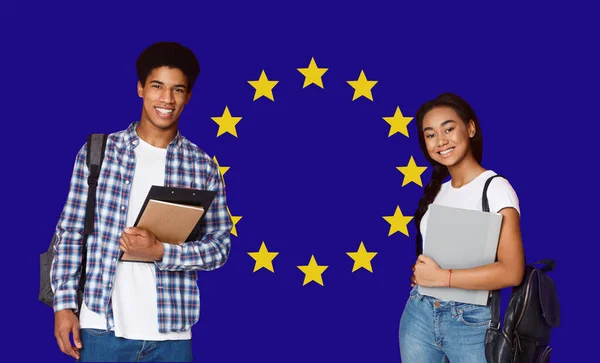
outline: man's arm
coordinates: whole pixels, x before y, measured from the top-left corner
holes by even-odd
[[[87,180],[89,172],[86,166],[86,156],[87,148],[85,144],[77,155],[72,175],[67,199],[56,228],[56,242],[54,246],[54,258],[52,264],[51,282],[54,293],[54,300],[53,307],[55,312],[67,309],[78,310],[77,299],[77,290],[79,277],[77,273],[81,263],[82,253],[82,242],[88,189]]]
[[[226,201],[226,197],[221,176],[217,167],[211,167],[212,171],[210,174],[211,178],[207,184],[209,190],[218,191],[212,203],[204,218],[203,227],[200,231],[201,239],[196,241],[185,243],[181,245],[175,245],[162,242],[163,250],[162,259],[156,262],[159,269],[172,271],[195,270],[213,270],[223,266],[229,256],[230,248],[230,232],[232,227],[232,223],[227,210]]]

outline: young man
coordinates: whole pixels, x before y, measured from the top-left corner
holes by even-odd
[[[232,225],[226,207],[226,197],[219,169],[209,156],[179,133],[177,120],[191,96],[194,83],[199,73],[199,62],[189,49],[176,43],[161,42],[148,47],[137,59],[138,95],[144,100],[140,122],[132,122],[127,129],[109,135],[97,190],[95,227],[87,242],[87,270],[84,299],[78,319],[75,313],[78,309],[76,290],[78,282],[77,270],[80,266],[87,190],[86,144],[77,154],[67,200],[56,228],[57,240],[51,275],[52,288],[54,292],[55,336],[61,351],[82,361],[192,361],[191,328],[199,318],[199,293],[197,283],[197,272],[218,269],[226,262],[230,251],[230,232]],[[151,185],[192,188],[216,191],[216,196],[205,216],[202,227],[193,241],[178,245],[160,242],[151,232],[132,227]],[[152,263],[119,261],[121,251],[139,259],[151,258]]]

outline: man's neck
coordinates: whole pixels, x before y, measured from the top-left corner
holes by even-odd
[[[166,149],[169,144],[175,137],[177,133],[177,128],[175,123],[175,127],[168,129],[161,129],[155,126],[150,122],[140,122],[136,129],[138,136],[146,142],[155,147],[160,148]]]

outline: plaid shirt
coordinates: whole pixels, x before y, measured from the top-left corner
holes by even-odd
[[[216,163],[204,152],[178,132],[167,148],[165,176],[165,186],[215,190],[217,194],[206,215],[196,240],[179,245],[164,244],[164,254],[161,261],[155,261],[159,333],[189,330],[199,317],[199,292],[197,284],[198,270],[213,270],[222,266],[227,260],[230,250],[230,232],[232,225],[226,206],[226,197],[220,173]],[[134,121],[127,129],[109,135],[101,171],[98,182],[94,232],[87,238],[87,277],[84,294],[86,305],[94,312],[107,315],[107,329],[115,326],[110,302],[120,248],[118,241],[126,225],[131,183],[135,169],[135,158],[134,149],[140,141],[135,130],[138,123]],[[79,278],[77,271],[81,261],[82,243],[87,196],[87,178],[89,173],[86,164],[87,149],[85,144],[77,154],[67,199],[56,228],[56,239],[51,278],[54,295],[54,311],[69,309],[77,310],[76,290]]]

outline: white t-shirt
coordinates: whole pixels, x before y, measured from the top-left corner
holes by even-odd
[[[498,174],[491,170],[486,170],[470,182],[458,188],[452,187],[451,180],[443,183],[440,190],[433,203],[445,206],[482,211],[482,194],[485,183],[489,177]],[[506,207],[514,207],[520,214],[519,201],[515,191],[507,180],[501,177],[496,177],[490,183],[487,192],[490,212],[497,212]],[[424,215],[421,221],[420,228],[423,239],[425,241],[427,221],[429,214],[428,210]]]
[[[118,261],[112,295],[113,312],[115,325],[112,329],[117,337],[141,340],[175,340],[191,338],[191,331],[159,333],[158,328],[157,296],[156,287],[156,268],[154,263],[125,262]],[[148,192],[152,185],[164,185],[166,158],[167,149],[157,148],[140,139],[138,145],[135,149],[136,167],[131,185],[129,205],[127,216],[127,226],[133,226]],[[89,328],[106,329],[106,316],[91,312],[83,302],[80,317],[80,328]]]

